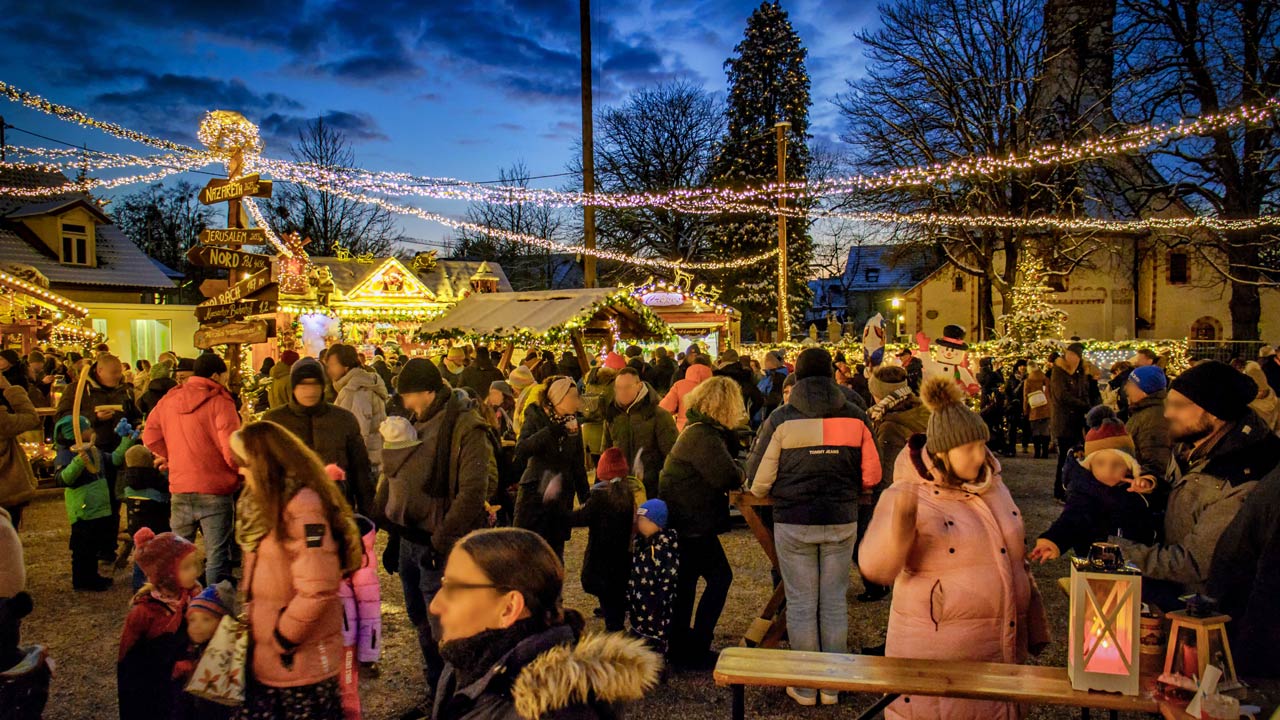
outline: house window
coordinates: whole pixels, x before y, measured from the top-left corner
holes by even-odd
[[[864,278],[867,283],[879,283],[880,269],[878,268],[866,268],[864,271]]]
[[[88,265],[88,235],[87,228],[83,225],[63,223],[61,227],[62,233],[62,247],[61,262],[65,264]]]
[[[965,289],[965,279],[963,274],[957,273],[953,276],[953,292],[963,292]]]
[[[172,328],[170,320],[134,319],[131,323],[131,350],[134,361],[141,358],[154,359],[164,352],[172,350]]]
[[[1168,270],[1169,283],[1174,285],[1185,284],[1189,283],[1189,270],[1188,255],[1184,252],[1171,252],[1169,255],[1169,272]]]

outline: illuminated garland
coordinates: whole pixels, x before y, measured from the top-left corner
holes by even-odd
[[[673,336],[668,325],[650,309],[631,296],[631,289],[624,288],[593,303],[576,317],[542,334],[535,333],[526,328],[503,328],[492,334],[473,334],[458,328],[447,329],[435,332],[419,332],[416,337],[420,341],[455,339],[465,339],[475,342],[504,345],[510,343],[523,348],[532,345],[558,345],[570,342],[574,332],[581,330],[598,312],[623,305],[633,312],[645,330],[663,337]]]
[[[88,309],[62,296],[6,272],[0,271],[0,281],[15,287],[28,294],[37,297],[43,301],[67,311],[79,318],[83,318],[89,315]]]
[[[12,100],[20,103],[32,109],[52,115],[66,121],[97,129],[122,139],[130,140],[162,149],[182,153],[198,153],[198,149],[133,131],[116,124],[97,120],[75,109],[51,102],[35,94],[24,91],[0,80],[0,92]]]

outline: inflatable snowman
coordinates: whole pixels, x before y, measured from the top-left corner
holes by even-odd
[[[965,330],[957,325],[946,325],[943,330],[943,337],[931,341],[922,331],[916,335],[919,350],[918,355],[923,365],[923,378],[943,376],[953,379],[969,396],[976,396],[980,391],[980,387],[968,366],[968,347],[964,340]]]

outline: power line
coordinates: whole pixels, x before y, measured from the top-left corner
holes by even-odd
[[[51,137],[9,124],[6,124],[6,128],[14,130],[51,142],[72,148],[81,150],[106,153],[106,151],[102,151],[95,148],[90,148],[86,145],[73,143]],[[189,169],[184,171],[199,174],[215,177],[223,177],[221,174],[213,172],[196,169]]]

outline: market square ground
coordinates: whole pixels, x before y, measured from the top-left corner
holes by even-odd
[[[115,573],[117,588],[102,594],[72,592],[69,579],[68,528],[60,492],[44,492],[24,517],[23,539],[29,572],[28,586],[37,607],[22,629],[25,641],[46,644],[57,666],[45,719],[53,720],[116,717],[115,657],[128,602],[128,570]],[[389,720],[409,708],[420,694],[421,678],[415,634],[405,615],[399,579],[381,572],[385,637],[381,678],[362,680],[362,701],[366,720]],[[734,580],[716,638],[716,647],[735,646],[769,594],[769,562],[746,528],[739,527],[722,539],[734,570]],[[631,718],[661,718],[678,712],[683,720],[723,719],[729,716],[729,690],[715,686],[709,672],[673,674],[668,682],[631,710]],[[1036,461],[1023,456],[1004,461],[1004,477],[1025,516],[1028,538],[1033,538],[1057,516],[1060,506],[1052,502],[1049,481],[1054,467],[1051,460]],[[849,717],[872,703],[873,696],[845,696],[836,708],[799,708],[779,690],[751,690],[747,696],[748,718]],[[1067,599],[1055,586],[1057,578],[1068,573],[1064,560],[1034,568],[1054,630],[1054,643],[1035,663],[1065,666]],[[862,587],[855,572],[850,588],[851,648],[882,643],[890,602],[863,605],[852,600]],[[589,615],[596,601],[582,593],[578,577],[586,533],[580,529],[566,549],[568,564],[564,603]],[[1273,708],[1280,696],[1280,683],[1271,682],[1256,689],[1254,702]],[[1073,709],[1033,707],[1030,718],[1075,718]],[[590,620],[592,629],[603,629],[600,619]]]

